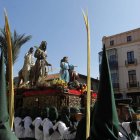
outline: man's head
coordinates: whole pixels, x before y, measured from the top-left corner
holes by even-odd
[[[125,104],[121,104],[117,105],[117,107],[118,117],[120,121],[131,121],[132,119],[132,113],[129,106]]]
[[[46,51],[47,47],[47,42],[46,41],[42,41],[40,47],[41,50]]]
[[[49,108],[49,117],[48,118],[52,121],[54,121],[58,119],[58,112],[56,107],[53,106]]]
[[[29,50],[29,53],[33,53],[34,51],[33,47],[32,46]]]
[[[80,121],[82,118],[82,114],[78,108],[72,107],[70,108],[71,120],[74,121]]]
[[[63,58],[63,62],[68,62],[68,57],[66,56],[64,57]]]
[[[66,106],[64,106],[61,111],[61,115],[66,115],[69,119],[70,115],[70,108]]]

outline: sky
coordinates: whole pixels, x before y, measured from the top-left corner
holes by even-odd
[[[25,53],[27,53],[30,47],[36,46],[40,45],[41,41],[45,40],[48,44],[47,49],[47,55],[48,53],[47,61],[52,64],[54,70],[50,74],[54,73],[58,73],[60,69],[60,60],[65,56],[69,56],[69,63],[77,66],[75,70],[81,74],[87,75],[87,41],[86,30],[84,20],[82,14],[82,8],[84,11],[88,11],[89,22],[90,26],[91,44],[91,77],[95,78],[99,77],[99,58],[98,54],[102,49],[102,36],[108,36],[135,29],[140,27],[140,0],[0,0],[0,28],[4,28],[4,8],[6,9],[8,16],[10,27],[12,33],[15,29],[18,34],[32,35],[32,39],[28,42],[22,46],[18,59],[14,65],[14,76],[18,76],[18,72],[23,66]]]

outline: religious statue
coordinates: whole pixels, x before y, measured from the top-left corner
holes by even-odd
[[[60,68],[60,75],[61,79],[68,83],[70,79],[69,74],[69,68],[68,57],[63,57],[63,59],[61,59],[60,66],[61,70]]]
[[[41,78],[42,76],[42,78],[47,75],[46,66],[50,66],[52,65],[48,63],[46,59],[47,55],[46,50],[47,46],[47,42],[46,41],[42,41],[39,47],[40,48],[35,47],[37,48],[35,52],[34,57],[37,58],[35,64],[34,72],[35,76],[34,74],[35,78],[35,85],[38,81],[40,76]]]
[[[30,80],[30,72],[32,68],[34,65],[34,61],[33,54],[34,50],[32,46],[26,54],[25,53],[24,59],[24,63],[23,67],[19,72],[19,76],[18,87],[21,81],[22,79],[24,84],[28,84]]]
[[[75,67],[77,66],[69,65],[68,58],[69,57],[63,57],[63,59],[61,59],[60,66],[61,70],[60,68],[60,78],[66,82],[68,83],[69,82],[74,82],[72,81],[77,80],[78,76],[78,72],[77,74],[74,70],[74,66]]]
[[[69,70],[70,80],[70,82],[74,82],[78,80],[79,79],[79,75],[75,70],[74,68],[78,66],[76,66],[70,65],[69,68],[70,66]]]

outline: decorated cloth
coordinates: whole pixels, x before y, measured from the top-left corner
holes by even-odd
[[[91,139],[96,140],[118,140],[118,123],[119,125],[118,116],[117,114],[115,102],[113,89],[111,80],[110,73],[107,56],[106,53],[105,44],[103,48],[102,61],[100,75],[99,91],[98,92],[96,104],[94,112],[92,115],[93,116],[92,118],[91,135]]]
[[[7,94],[6,87],[5,71],[4,64],[4,59],[3,52],[1,53],[0,64],[0,140],[18,140],[17,138],[11,130],[9,124],[9,116],[7,106],[7,97],[6,92]]]
[[[40,124],[41,126],[42,121],[41,117],[37,117],[32,123],[35,128],[35,139],[38,140],[43,140],[43,133],[39,128]]]

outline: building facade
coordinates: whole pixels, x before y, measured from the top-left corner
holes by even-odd
[[[91,90],[94,90],[92,91],[98,93],[99,81],[99,80],[91,77]],[[87,76],[82,74],[79,74],[79,77],[78,82],[83,84],[87,84]]]
[[[122,98],[131,97],[132,97],[134,102],[138,105],[140,105],[140,28],[129,31],[107,37],[105,36],[103,37],[102,42],[105,46],[107,51],[109,65],[111,74],[112,82],[116,98],[117,96],[122,96]],[[101,60],[102,56],[102,52],[100,52],[99,55],[99,70],[100,68]]]

